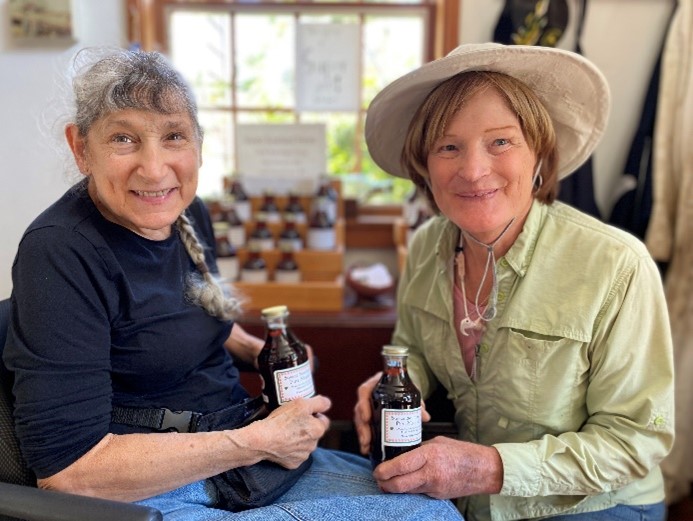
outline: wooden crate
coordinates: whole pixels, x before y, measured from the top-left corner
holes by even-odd
[[[287,305],[290,310],[297,311],[337,311],[343,309],[344,291],[344,283],[343,276],[339,275],[336,279],[329,281],[306,281],[294,284],[271,282],[257,284],[238,282],[234,284],[246,299],[245,310],[260,310],[267,307],[278,305]]]
[[[314,281],[325,282],[330,282],[335,281],[338,276],[342,274],[344,270],[343,263],[343,248],[339,247],[338,249],[327,251],[311,250],[307,249],[294,252],[294,257],[299,267],[303,281],[314,282]],[[281,257],[281,252],[276,249],[259,252],[267,264],[269,273],[271,279],[273,276],[275,268]],[[242,266],[249,254],[247,248],[240,248],[238,251],[239,265]]]

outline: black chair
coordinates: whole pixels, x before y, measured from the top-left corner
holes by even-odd
[[[14,429],[12,414],[13,399],[11,394],[12,376],[2,364],[2,353],[6,339],[10,312],[10,299],[0,300],[0,521],[95,521],[163,521],[162,513],[155,509],[134,504],[38,489],[35,478],[22,459]]]

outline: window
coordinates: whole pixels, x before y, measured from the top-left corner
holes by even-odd
[[[396,179],[382,172],[370,159],[363,136],[363,126],[368,105],[377,92],[395,78],[434,57],[436,6],[426,0],[413,0],[409,3],[264,2],[162,1],[147,2],[132,0],[130,4],[131,40],[142,42],[145,48],[158,48],[168,54],[174,64],[192,84],[198,99],[200,120],[205,131],[204,162],[200,175],[199,195],[213,197],[223,189],[223,178],[236,173],[235,130],[239,123],[324,123],[326,130],[327,156],[327,174],[343,176],[344,195],[358,197],[364,203],[398,203],[411,188],[410,181]],[[296,76],[295,39],[303,24],[350,24],[357,31],[359,88],[357,106],[354,110],[326,111],[298,110],[295,84]]]

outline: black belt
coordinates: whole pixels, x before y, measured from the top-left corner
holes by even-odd
[[[267,415],[267,411],[263,404],[263,399],[259,396],[254,398],[250,398],[220,410],[205,414],[189,411],[175,411],[165,408],[145,408],[114,406],[112,412],[111,419],[112,423],[148,428],[158,431],[197,432],[199,428],[203,430],[217,430],[231,424],[236,428],[250,423]]]
[[[199,419],[204,415],[190,411],[175,411],[165,408],[143,408],[121,407],[117,406],[113,408],[111,420],[114,423],[149,428],[160,431],[195,432]]]

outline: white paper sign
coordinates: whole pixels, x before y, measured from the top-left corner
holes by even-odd
[[[259,195],[268,190],[276,194],[284,194],[294,191],[300,194],[312,194],[317,190],[319,177],[326,172],[326,141],[324,124],[237,124],[236,143],[238,170],[243,180],[244,187],[251,195]]]
[[[359,76],[358,72],[359,54],[359,28],[357,24],[299,24],[297,28],[296,75],[296,103],[298,111],[357,111],[359,107]]]

